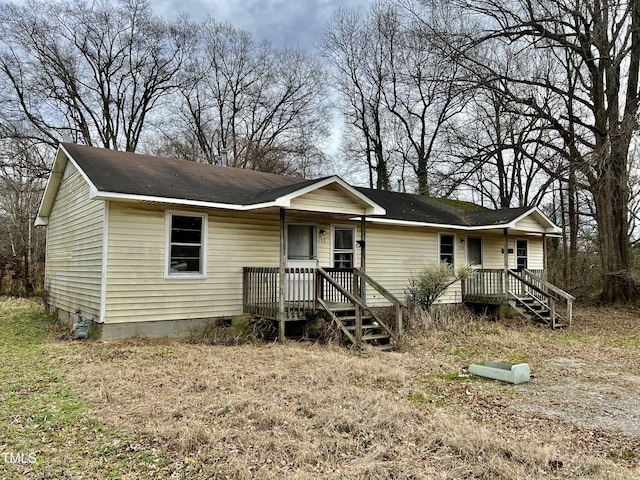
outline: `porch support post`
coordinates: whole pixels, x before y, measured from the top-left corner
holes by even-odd
[[[366,271],[366,217],[362,215],[360,225],[360,242],[361,246],[360,259],[360,267],[362,271]]]
[[[542,233],[543,249],[543,266],[544,272],[542,276],[542,278],[546,281],[548,277],[547,273],[548,263],[548,259],[547,240],[546,233]]]
[[[286,276],[285,272],[286,268],[287,252],[287,242],[286,211],[284,208],[280,208],[280,249],[279,272],[279,302],[278,315],[279,327],[278,338],[280,342],[284,342],[285,338],[285,322],[286,318],[285,297],[285,288]]]
[[[508,299],[508,291],[509,277],[508,272],[509,268],[508,257],[508,228],[503,228],[504,243],[503,251],[504,265],[503,293],[505,301]]]
[[[362,215],[360,223],[360,269],[364,272],[366,272],[366,216]],[[360,289],[359,293],[362,300],[366,303],[366,282],[361,279],[360,284]]]

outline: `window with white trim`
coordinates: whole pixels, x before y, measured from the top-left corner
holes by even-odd
[[[333,234],[333,264],[335,268],[354,268],[354,253],[355,231],[354,227],[343,227],[335,226]]]
[[[528,241],[523,239],[517,239],[516,242],[516,266],[517,270],[528,269]]]
[[[206,234],[207,216],[203,214],[167,213],[167,256],[166,261],[168,277],[179,278],[203,278],[206,273],[206,264],[205,260],[206,250]]]
[[[455,236],[451,234],[439,234],[439,257],[441,263],[447,263],[450,265],[454,265],[454,258]]]

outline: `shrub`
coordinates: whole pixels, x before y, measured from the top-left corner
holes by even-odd
[[[453,267],[447,263],[429,264],[420,272],[409,279],[409,285],[405,290],[406,299],[409,305],[422,308],[425,312],[429,312],[433,304],[445,291],[448,287],[457,281],[466,279],[471,277],[473,273],[473,269],[467,264],[462,264],[454,271]]]
[[[211,345],[221,345],[234,346],[271,341],[277,338],[277,329],[272,321],[265,319],[242,316],[233,320],[229,326],[225,320],[215,320],[195,330],[187,340],[189,343]]]

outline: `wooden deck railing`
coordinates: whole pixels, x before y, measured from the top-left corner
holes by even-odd
[[[279,318],[280,308],[280,271],[278,267],[243,267],[243,309],[245,313],[263,317],[275,319]],[[285,305],[284,314],[286,319],[304,319],[309,312],[315,310],[316,300],[315,294],[316,274],[316,268],[285,268]]]
[[[509,270],[506,280],[504,269],[478,269],[473,276],[465,281],[463,288],[463,300],[475,303],[501,303],[512,297],[532,297],[549,309],[551,318],[552,326],[555,327],[558,320],[569,326],[572,320],[572,309],[574,297],[547,281],[545,271],[524,269],[519,271]],[[505,290],[505,280],[507,284]]]
[[[320,276],[318,279],[317,297],[329,302],[342,303],[348,303],[350,300],[324,277]],[[342,287],[350,293],[358,293],[354,291],[354,269],[350,268],[323,268],[323,270],[327,276],[334,280]]]
[[[463,290],[465,299],[482,298],[482,297],[499,300],[505,297],[505,283],[504,269],[478,269],[474,271],[474,275],[466,280]],[[507,286],[509,291],[520,293],[524,293],[523,288],[523,284],[516,278],[510,275],[508,281],[509,282]],[[546,274],[544,270],[524,270],[535,275],[544,281]]]
[[[556,327],[556,317],[563,321],[566,325],[570,326],[572,322],[572,314],[574,297],[556,286],[546,281],[546,277],[543,271],[529,270],[525,269],[520,272],[520,277],[529,295],[533,296],[543,303],[547,303],[552,313],[552,327]],[[558,311],[562,308],[562,312]]]
[[[284,314],[284,319],[304,319],[310,312],[315,310],[319,299],[330,304],[353,303],[355,298],[361,307],[368,309],[364,295],[364,284],[374,289],[390,301],[395,308],[397,334],[402,332],[402,305],[400,301],[364,272],[353,268],[344,269],[338,268],[286,268],[284,284],[284,311],[280,313],[280,269],[276,267],[243,267],[243,311],[249,314],[279,320]]]
[[[275,267],[244,267],[243,272],[243,309],[245,313],[261,317],[274,319],[278,318],[279,304],[279,268]]]
[[[349,339],[356,345],[360,345],[363,336],[362,317],[367,311],[380,327],[382,327],[392,338],[396,335],[386,324],[375,311],[366,304],[366,300],[361,296],[360,287],[360,280],[371,285],[376,289],[381,288],[388,295],[394,299],[396,298],[380,286],[364,273],[358,269],[346,269],[351,273],[353,280],[353,293],[340,284],[337,280],[324,269],[318,268],[319,281],[318,282],[318,291],[321,292],[323,287],[320,287],[324,281],[339,292],[349,304],[353,304],[356,314],[356,325],[355,336],[350,333],[339,321],[338,324]],[[324,306],[327,311],[331,310],[326,300],[319,293],[318,297],[320,304]],[[401,333],[402,325],[401,318],[397,325],[398,333]]]

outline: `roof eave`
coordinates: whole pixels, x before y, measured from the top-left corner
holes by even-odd
[[[60,144],[56,153],[55,160],[48,178],[38,211],[36,220],[34,226],[44,226],[48,225],[48,219],[67,165],[69,161],[74,165],[75,169],[80,173],[83,178],[88,184],[90,188],[90,192],[95,194],[97,190],[95,186],[83,170],[79,166],[62,144]]]
[[[161,197],[148,195],[130,194],[125,193],[100,191],[90,192],[90,198],[100,200],[130,201],[137,202],[143,202],[162,203],[176,205],[205,208],[210,208],[239,211],[248,211],[280,206],[288,206],[277,201],[247,205],[231,204],[185,199],[181,199],[169,197]]]
[[[384,208],[337,176],[334,175],[320,179],[313,183],[279,198],[275,201],[284,206],[290,206],[292,200],[306,194],[324,187],[334,184],[345,191],[348,196],[365,206],[364,211],[365,215],[385,215],[386,211]]]

